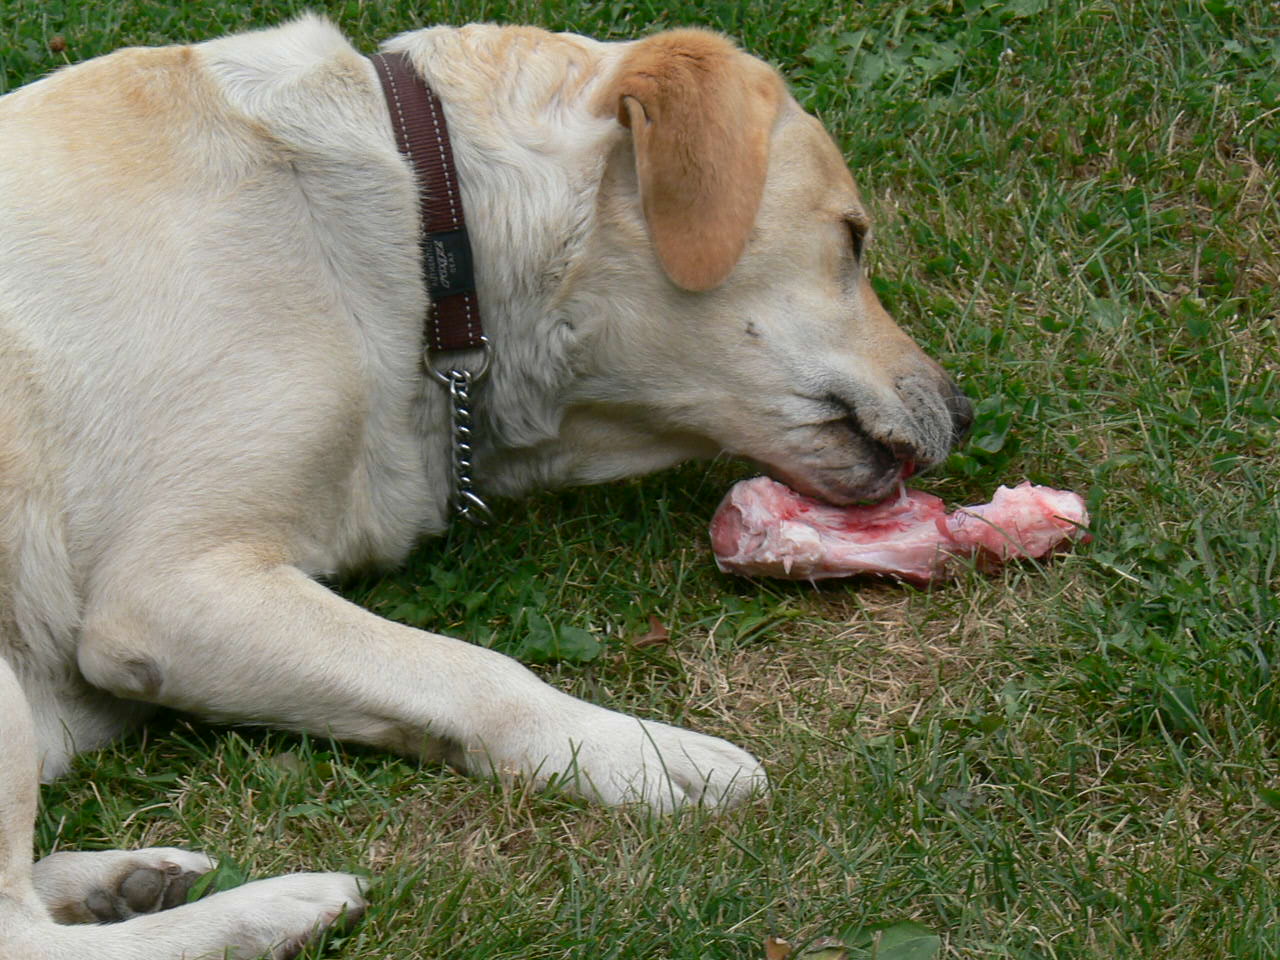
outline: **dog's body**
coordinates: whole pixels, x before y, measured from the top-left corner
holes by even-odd
[[[61,855],[29,863],[37,779],[63,772],[74,753],[103,744],[162,704],[215,721],[268,723],[449,761],[469,771],[549,779],[607,803],[731,803],[764,784],[755,759],[724,741],[615,713],[560,694],[502,655],[382,620],[338,598],[311,577],[402,559],[416,539],[447,524],[451,431],[443,392],[421,369],[424,309],[414,178],[397,150],[374,70],[327,22],[308,18],[283,28],[186,47],[126,51],[62,71],[0,100],[0,957],[42,960],[279,954],[361,901],[354,879],[335,874],[275,878],[166,912],[208,861],[173,850]],[[857,263],[867,221],[837,150],[765,66],[710,34],[684,32],[618,45],[512,27],[423,30],[395,40],[443,100],[449,117],[494,363],[478,401],[478,480],[487,491],[511,496],[539,486],[606,480],[725,450],[756,459],[801,488],[837,501],[883,495],[908,462],[935,464],[967,422],[968,403],[880,309]],[[133,917],[110,927],[56,925],[53,921]]]

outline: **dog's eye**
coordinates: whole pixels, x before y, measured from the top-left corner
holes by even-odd
[[[845,222],[850,234],[854,259],[860,263],[863,258],[869,226],[864,220],[852,218],[847,218]]]

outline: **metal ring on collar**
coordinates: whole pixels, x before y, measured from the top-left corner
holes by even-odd
[[[431,373],[436,380],[447,386],[451,384],[457,374],[468,373],[471,384],[476,384],[482,381],[489,371],[491,360],[490,344],[487,336],[481,336],[479,345],[476,349],[481,350],[481,363],[478,370],[470,371],[456,365],[452,366],[446,371],[442,371],[433,365],[430,350],[424,351],[424,361],[427,371]]]

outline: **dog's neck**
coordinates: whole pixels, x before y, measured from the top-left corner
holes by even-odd
[[[665,300],[678,295],[657,269],[640,270],[629,252],[649,242],[636,191],[629,132],[597,104],[628,47],[522,28],[474,27],[426,29],[394,38],[383,49],[405,52],[445,105],[476,264],[477,291],[493,356],[489,377],[476,394],[477,453],[474,474],[479,492],[515,496],[537,488],[612,479],[704,454],[681,439],[655,443],[652,429],[621,412],[610,351],[627,350],[627,329],[641,317],[678,315]],[[407,471],[396,501],[379,506],[395,548],[369,548],[370,556],[392,555],[401,547],[410,517],[418,533],[440,532],[450,521],[442,498],[420,492],[447,490],[452,459],[447,397],[435,379],[421,376],[419,348],[427,297],[414,235],[419,213],[414,185],[393,138],[386,103],[373,66],[329,22],[309,15],[284,27],[205,43],[198,49],[219,94],[255,134],[278,148],[272,159],[293,179],[311,231],[298,239],[316,247],[334,272],[335,310],[348,310],[370,366],[370,436],[382,439],[364,450],[364,472],[395,471],[413,456],[399,441],[399,418],[409,415],[422,468]],[[246,175],[239,155],[229,151],[209,160],[231,190]]]
[[[576,348],[574,278],[595,223],[597,194],[609,149],[622,133],[613,118],[594,115],[588,104],[616,55],[607,44],[533,30],[479,26],[420,30],[389,41],[384,49],[406,53],[445,106],[475,258],[479,300],[493,349],[491,373],[476,399],[481,448],[476,480],[482,490],[513,495],[578,479],[567,475],[560,450],[565,398]]]

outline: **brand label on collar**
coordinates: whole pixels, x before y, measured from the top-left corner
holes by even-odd
[[[453,230],[426,234],[422,243],[425,278],[432,300],[437,301],[445,297],[476,290],[472,257],[467,230],[463,227]]]

